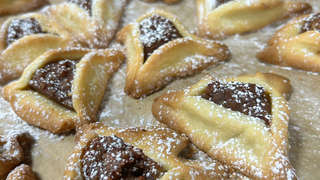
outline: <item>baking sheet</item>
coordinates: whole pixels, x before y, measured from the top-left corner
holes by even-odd
[[[110,80],[98,114],[99,121],[109,126],[122,127],[126,127],[158,124],[151,113],[151,106],[154,98],[159,96],[166,91],[174,89],[179,90],[187,87],[197,82],[204,76],[209,73],[217,77],[228,77],[249,74],[253,74],[258,71],[265,72],[273,72],[285,76],[291,80],[292,84],[292,92],[288,101],[290,106],[289,139],[290,147],[289,158],[300,179],[318,179],[320,175],[319,167],[320,163],[320,124],[319,120],[320,114],[320,78],[319,74],[311,73],[268,65],[259,62],[255,56],[260,49],[266,46],[266,42],[270,38],[277,28],[287,21],[284,21],[272,24],[260,30],[240,35],[232,36],[220,41],[228,46],[232,54],[232,58],[229,60],[209,69],[205,72],[182,79],[176,80],[171,83],[165,88],[143,99],[133,99],[126,95],[123,91],[125,80],[126,65],[124,64],[113,76]],[[10,104],[0,97],[0,134],[7,134],[28,131],[33,136],[35,140],[26,156],[26,163],[30,164],[35,172],[38,180],[51,180],[62,179],[66,163],[75,145],[74,132],[56,135],[28,124],[21,120],[11,109]],[[172,5],[167,5],[159,1],[152,3],[147,3],[137,0],[130,0],[124,12],[120,28],[133,21],[145,12],[149,10],[158,8],[167,10],[175,14],[178,18],[190,31],[194,31],[196,22],[196,10],[195,0],[183,0],[179,3]],[[318,12],[320,5],[317,0],[304,0],[313,6],[313,12]],[[111,47],[123,50],[122,46],[116,43],[112,43]],[[62,0],[52,0],[51,2],[57,4],[63,2]],[[0,24],[7,18],[0,18]]]

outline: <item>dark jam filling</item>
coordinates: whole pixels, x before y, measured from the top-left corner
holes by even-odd
[[[60,60],[62,61],[57,61],[46,64],[43,68],[38,69],[33,76],[32,80],[29,82],[29,86],[36,91],[41,93],[57,102],[58,103],[72,110],[73,110],[72,98],[71,93],[72,84],[74,77],[77,61],[75,60]]]
[[[315,13],[317,14],[312,14],[308,17],[306,19],[303,26],[302,27],[300,33],[303,33],[308,31],[312,31],[312,30],[320,32],[320,13]]]
[[[224,84],[218,81],[213,81],[215,82],[210,83],[202,97],[226,108],[230,108],[235,111],[238,111],[244,114],[259,118],[265,121],[265,123],[269,128],[271,121],[271,106],[268,100],[268,96],[263,87],[258,85],[249,83],[231,82]]]
[[[152,53],[157,49],[164,44],[177,38],[181,38],[182,36],[171,21],[161,16],[157,15],[153,15],[153,16],[140,22],[140,38],[143,45],[144,53],[144,63]]]
[[[156,162],[144,154],[141,149],[132,146],[126,143],[120,138],[116,136],[104,136],[92,140],[89,145],[84,149],[84,153],[81,159],[82,170],[83,176],[86,180],[92,180],[107,179],[118,180],[122,179],[127,180],[137,179],[156,180],[162,175],[163,171],[160,165]]]
[[[30,35],[42,33],[44,33],[41,27],[35,18],[28,18],[26,19],[20,19],[12,20],[10,24],[8,29],[7,42],[8,45],[12,44],[15,41],[25,36]]]
[[[86,11],[90,14],[90,16],[92,15],[92,11],[91,7],[92,1],[90,0],[67,0],[67,2],[74,3],[78,5],[80,7]]]
[[[217,7],[225,3],[232,1],[235,1],[233,0],[216,0],[216,7]]]

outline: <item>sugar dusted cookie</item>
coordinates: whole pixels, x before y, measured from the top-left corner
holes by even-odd
[[[20,13],[32,11],[36,9],[40,8],[46,5],[48,5],[51,3],[47,0],[1,0],[0,3],[0,16],[17,14]]]
[[[96,114],[99,108],[100,102],[104,94],[109,79],[124,61],[124,55],[119,51],[108,49],[99,51],[95,50],[72,48],[74,49],[60,49],[49,51],[38,58],[25,70],[21,78],[17,81],[11,83],[3,88],[2,92],[3,98],[10,102],[13,109],[24,121],[47,130],[54,133],[66,132],[74,129],[76,125],[88,123],[96,121]]]
[[[166,11],[160,10],[154,10],[143,15],[134,22],[124,27],[117,35],[117,41],[125,44],[127,53],[127,67],[125,92],[136,99],[152,93],[164,87],[175,78],[179,78],[195,74],[220,62],[227,59],[230,55],[227,46],[214,41],[210,41],[202,39],[189,33],[173,15]]]
[[[6,177],[9,173],[12,170],[17,166],[22,163],[22,162],[24,158],[24,151],[32,140],[32,138],[29,133],[21,133],[23,134],[18,134],[10,136],[8,135],[0,135],[0,179],[2,179]]]
[[[70,34],[66,31],[62,29],[59,25],[45,16],[37,13],[30,13],[18,17],[14,17],[7,20],[5,22],[1,28],[0,33],[0,84],[4,84],[13,79],[17,78],[21,76],[25,68],[30,64],[39,56],[51,49],[79,46],[80,44],[74,40]]]
[[[226,36],[243,33],[260,29],[269,24],[289,17],[293,15],[311,12],[312,8],[308,3],[300,2],[293,2],[286,0],[197,0],[197,35],[204,37],[215,39],[221,39]]]
[[[320,29],[319,25],[320,19],[320,13],[312,13],[314,14],[303,15],[295,18],[290,21],[275,33],[269,41],[267,47],[258,53],[257,57],[260,61],[275,65],[291,67],[307,71],[320,72],[320,60],[319,56],[320,48],[319,44],[320,42]]]
[[[43,11],[46,14],[51,18],[52,18],[75,37],[85,44],[91,48],[107,48],[112,38],[114,37],[116,29],[118,28],[118,24],[121,18],[123,9],[126,4],[126,0],[67,0],[66,2],[55,6],[51,6]]]
[[[289,93],[291,87],[290,82],[287,78],[274,74],[258,73],[254,75],[249,75],[223,79],[218,80],[212,76],[207,76],[194,85],[184,90],[178,91],[169,91],[154,101],[152,109],[152,113],[158,121],[166,124],[170,127],[186,134],[194,145],[204,151],[217,160],[224,163],[237,170],[244,175],[252,179],[297,179],[295,172],[291,165],[287,156],[289,148],[288,139],[288,132],[289,110],[287,102],[283,95]]]
[[[186,136],[178,133],[173,130],[162,125],[154,126],[130,128],[114,128],[106,126],[100,123],[92,123],[84,126],[77,129],[76,142],[76,146],[68,161],[64,177],[64,179],[84,179],[97,177],[97,176],[114,179],[127,178],[155,179],[192,179],[196,180],[215,179],[225,179],[230,177],[227,167],[220,163],[211,159],[201,161],[182,158],[179,154],[188,146],[189,142]]]

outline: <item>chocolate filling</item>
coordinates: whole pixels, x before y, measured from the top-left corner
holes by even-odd
[[[127,180],[136,179],[143,180],[141,179],[156,180],[161,176],[163,171],[160,165],[156,162],[144,154],[141,149],[132,146],[126,143],[120,138],[116,136],[103,136],[92,140],[88,146],[84,150],[83,156],[81,159],[83,177],[87,180],[111,179],[114,180],[122,179]]]
[[[216,7],[217,7],[225,3],[232,1],[235,1],[233,0],[216,0]]]
[[[144,53],[144,63],[154,51],[164,44],[168,42],[177,38],[181,38],[182,36],[171,21],[161,16],[157,15],[153,15],[153,16],[140,22],[140,38],[143,45]]]
[[[18,19],[12,20],[9,26],[8,30],[7,41],[7,45],[9,45],[13,43],[15,41],[25,36],[30,35],[42,33],[44,33],[40,25],[35,18],[31,17],[32,18],[22,19]]]
[[[312,14],[308,17],[306,19],[300,31],[300,33],[303,33],[308,31],[312,31],[312,30],[320,32],[320,13],[314,13],[316,14]]]
[[[92,11],[91,7],[92,1],[90,0],[67,0],[67,2],[74,3],[78,5],[80,7],[86,11],[90,14],[90,16],[92,15]]]
[[[271,122],[271,105],[268,100],[268,96],[263,87],[257,84],[234,82],[229,82],[225,84],[218,81],[213,81],[215,82],[210,83],[202,96],[203,98],[211,101],[226,108],[230,108],[235,111],[238,111],[244,114],[259,118],[265,121],[265,125],[269,126]]]
[[[46,64],[43,68],[38,69],[33,76],[32,80],[29,82],[29,86],[36,91],[39,92],[52,99],[58,103],[72,110],[73,110],[72,99],[71,93],[72,84],[74,77],[76,65],[79,62],[75,60],[60,60],[62,61],[57,61]]]

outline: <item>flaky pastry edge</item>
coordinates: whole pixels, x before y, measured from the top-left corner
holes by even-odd
[[[289,107],[286,100],[283,95],[290,93],[291,85],[289,79],[275,74],[263,73],[258,72],[254,75],[249,75],[222,79],[223,82],[234,81],[248,83],[254,83],[263,86],[270,97],[272,110],[272,119],[270,127],[267,127],[262,120],[223,107],[201,97],[209,83],[217,79],[210,75],[203,78],[199,82],[184,90],[167,92],[155,100],[152,107],[152,112],[155,118],[160,122],[187,135],[191,142],[217,160],[224,163],[242,173],[250,178],[268,179],[272,178],[283,179],[291,178],[293,179],[297,178],[294,170],[291,165],[287,156],[289,151],[288,136]]]
[[[77,48],[72,48],[68,49],[60,49],[49,51],[38,58],[26,69],[20,79],[5,86],[2,90],[2,95],[4,99],[10,102],[12,108],[19,117],[29,123],[47,130],[53,133],[57,133],[66,132],[75,129],[76,125],[90,123],[96,121],[96,114],[99,109],[100,104],[109,80],[112,75],[120,66],[124,61],[125,58],[122,52],[113,49],[97,50]],[[79,63],[77,64],[72,87],[72,99],[74,110],[70,110],[45,96],[31,89],[28,84],[36,70],[44,66],[48,63],[58,60],[69,59],[67,58],[76,60],[81,59]]]

